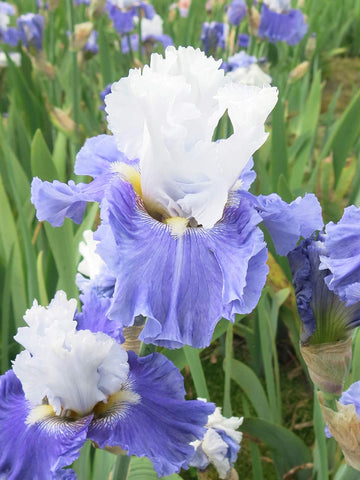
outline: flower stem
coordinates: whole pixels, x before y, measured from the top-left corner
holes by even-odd
[[[225,372],[224,393],[223,412],[226,417],[230,417],[232,413],[231,398],[231,373],[233,353],[233,325],[230,321],[226,332],[225,351],[224,368]]]
[[[324,399],[325,405],[326,406],[334,411],[338,411],[337,410],[336,400],[340,397],[329,393],[323,392],[322,393]]]
[[[142,29],[141,20],[142,18],[141,13],[141,8],[138,8],[138,16],[139,20],[138,25],[138,53],[140,62],[142,62]]]
[[[116,459],[113,469],[112,477],[112,480],[127,480],[130,469],[131,456],[122,455],[118,455]]]
[[[77,58],[77,51],[71,51],[70,53],[72,57],[72,74],[73,86],[72,84],[73,92],[73,118],[77,128],[79,121],[79,117],[80,97],[79,90],[80,82],[78,69]],[[74,9],[72,0],[67,0],[68,21],[69,29],[73,39],[75,29],[74,22]]]

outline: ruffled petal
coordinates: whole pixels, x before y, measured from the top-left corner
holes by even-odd
[[[36,209],[36,214],[39,221],[48,221],[52,226],[57,227],[62,225],[66,217],[74,221],[75,223],[80,224],[82,220],[86,206],[88,202],[99,202],[102,200],[106,186],[108,182],[108,178],[104,175],[88,184],[81,183],[77,184],[70,180],[67,184],[55,180],[53,183],[46,181],[41,181],[38,177],[34,177],[31,186],[31,201],[34,205]]]
[[[115,339],[119,343],[123,343],[124,339],[121,325],[117,322],[109,320],[106,314],[110,306],[111,302],[110,298],[104,297],[99,297],[94,290],[89,290],[86,294],[80,295],[80,299],[83,305],[81,313],[76,314],[75,319],[77,322],[77,330],[91,330],[93,333],[102,332]]]
[[[100,244],[97,250],[117,277],[112,306],[109,312],[109,317],[126,325],[132,324],[135,317],[141,314],[149,318],[140,337],[143,341],[162,345],[172,348],[188,344],[199,347],[210,344],[212,332],[222,313],[222,274],[218,263],[207,242],[206,233],[201,229],[190,231],[178,239],[172,236],[169,226],[155,220],[137,206],[132,186],[118,179],[110,187],[108,199],[108,218],[112,233],[116,242],[115,251],[111,251],[111,246],[105,238]]]
[[[187,467],[189,461],[194,454],[194,449],[189,443],[204,436],[208,415],[214,411],[214,405],[198,401],[184,401],[183,379],[177,368],[165,357],[159,354],[153,354],[146,357],[137,357],[133,352],[129,352],[130,373],[129,378],[129,388],[140,397],[138,403],[119,404],[111,409],[108,414],[104,413],[93,421],[89,429],[89,438],[95,441],[102,447],[106,445],[118,446],[127,451],[128,455],[145,456],[151,460],[159,476],[166,476]]]
[[[117,147],[115,137],[111,135],[102,134],[88,139],[78,153],[76,159],[74,170],[75,174],[80,175],[88,175],[94,178],[107,173],[112,173],[112,164],[115,162],[121,162],[133,165],[137,164],[139,160],[129,160]]]
[[[86,417],[76,421],[70,421],[54,416],[44,418],[33,424],[25,423],[32,408],[25,398],[20,382],[11,369],[4,375],[0,377],[0,476],[5,475],[6,480],[30,479],[34,480],[71,479],[71,471],[61,472],[62,467],[69,465],[79,456],[79,452],[86,439],[87,430],[91,417]]]
[[[269,232],[275,245],[276,250],[279,255],[285,255],[294,248],[301,237],[308,238],[314,231],[323,229],[323,223],[320,203],[317,199],[314,194],[306,194],[303,198],[299,197],[289,204],[285,202],[276,194],[265,196],[261,195],[253,198],[255,206],[263,220],[264,225]]]
[[[181,237],[174,236],[168,226],[155,220],[146,213],[131,186],[120,179],[115,179],[102,206],[103,221],[107,224],[98,232],[99,244],[98,251],[117,278],[112,305],[108,317],[131,326],[135,317],[141,314],[149,318],[140,337],[143,341],[174,348],[187,344],[198,348],[207,346],[210,342],[214,327],[225,311],[232,319],[235,313],[247,313],[253,309],[259,297],[267,274],[265,245],[260,231],[256,226],[261,220],[246,198],[242,199],[239,206],[228,207],[222,220],[212,229],[188,228]],[[250,266],[251,260],[257,268],[259,261],[263,262],[256,280]]]
[[[222,298],[224,305],[223,315],[227,318],[234,320],[235,313],[249,313],[255,308],[266,280],[268,269],[266,264],[267,252],[262,232],[256,226],[261,222],[261,218],[251,206],[246,198],[240,198],[240,205],[228,206],[225,211],[223,219],[211,230],[209,246],[214,253],[221,268],[223,279],[223,287]]]
[[[330,222],[326,227],[326,234],[325,238],[326,254],[321,257],[321,268],[331,271],[326,280],[328,287],[332,290],[344,301],[349,305],[353,304],[360,301],[360,208],[351,206],[345,209],[342,219],[336,224]]]

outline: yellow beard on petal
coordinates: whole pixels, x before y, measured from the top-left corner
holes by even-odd
[[[178,238],[185,234],[187,228],[189,224],[189,220],[187,218],[181,217],[169,217],[171,218],[167,218],[164,222],[165,223],[170,227],[171,233],[175,238]]]
[[[122,162],[114,162],[111,167],[112,171],[117,173],[124,179],[130,183],[133,187],[136,194],[142,197],[141,180],[140,173],[134,168],[129,165]]]
[[[43,404],[33,408],[30,412],[26,420],[26,424],[29,425],[33,425],[47,418],[51,417],[56,416],[56,414],[52,406],[47,404]]]
[[[121,390],[111,395],[110,395],[106,403],[104,402],[100,402],[95,406],[94,411],[95,415],[103,414],[115,407],[121,404],[138,404],[141,398],[137,393],[130,390]]]

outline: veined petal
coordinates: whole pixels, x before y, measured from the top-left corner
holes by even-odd
[[[81,313],[77,313],[75,317],[77,324],[77,330],[89,330],[94,333],[98,332],[102,332],[113,338],[119,343],[123,343],[124,339],[121,325],[117,322],[108,319],[106,314],[110,307],[111,299],[107,297],[101,297],[97,295],[96,291],[90,290],[85,294],[79,296],[82,303],[82,308]]]
[[[326,227],[325,244],[326,252],[321,258],[321,264],[320,268],[329,270],[330,274],[326,277],[327,286],[332,290],[344,301],[349,305],[353,304],[360,301],[360,209],[354,206],[350,206],[344,210],[343,218],[336,224],[330,222]]]
[[[112,306],[109,312],[109,318],[132,325],[134,317],[140,314],[147,316],[148,320],[140,338],[147,342],[152,342],[174,348],[186,344],[206,346],[210,341],[213,329],[221,317],[222,311],[222,274],[217,261],[206,240],[206,233],[201,229],[196,230],[192,236],[188,231],[178,239],[174,238],[168,226],[151,218],[146,212],[137,206],[134,193],[130,185],[119,179],[111,185],[108,201],[109,222],[116,243],[115,252],[111,251],[107,242],[102,251],[100,242],[99,252],[117,277]],[[109,264],[115,258],[117,265]],[[121,250],[121,256],[115,254]]]
[[[26,421],[31,410],[29,402],[25,399],[20,382],[11,370],[4,375],[0,377],[0,476],[5,475],[6,480],[30,479],[35,480],[51,480],[56,479],[69,480],[75,477],[72,471],[61,471],[62,467],[69,465],[79,456],[79,451],[86,439],[88,425],[91,420],[91,416],[75,421],[68,421],[62,418],[50,417],[44,418],[31,425],[27,424]]]
[[[323,227],[322,213],[320,204],[314,194],[306,194],[303,198],[299,197],[289,204],[285,202],[276,194],[265,196],[261,195],[257,197],[253,197],[255,206],[263,220],[264,225],[269,232],[271,236],[278,254],[285,255],[294,248],[301,237],[307,238],[317,230],[321,230]]]
[[[168,226],[151,218],[144,209],[139,198],[135,196],[131,186],[120,179],[115,179],[109,189],[106,201],[102,204],[103,226],[97,235],[101,241],[97,250],[117,277],[112,306],[109,312],[109,317],[130,326],[138,314],[149,317],[141,336],[144,341],[175,348],[187,343],[197,348],[207,346],[210,342],[214,327],[224,313],[233,320],[235,313],[247,313],[253,309],[257,302],[266,277],[266,251],[261,231],[256,226],[261,219],[246,198],[241,199],[239,205],[227,207],[223,218],[211,231],[200,228],[187,228],[183,236],[175,237]]]
[[[129,352],[130,371],[129,376],[129,389],[140,397],[138,401],[120,404],[107,414],[105,410],[101,416],[94,419],[89,428],[89,438],[95,441],[102,447],[106,445],[113,446],[119,446],[128,452],[128,455],[145,456],[151,460],[159,476],[166,476],[179,471],[182,468],[187,468],[188,463],[195,451],[189,443],[204,436],[208,415],[213,412],[215,405],[197,401],[184,401],[183,380],[179,371],[164,356],[155,353],[146,357],[137,357],[133,352]]]
[[[249,262],[262,252],[266,255],[266,247],[261,230],[255,227],[262,221],[260,217],[245,198],[240,198],[240,205],[228,206],[225,211],[224,218],[209,233],[212,243],[210,247],[217,259],[223,275],[223,289],[222,298],[225,305],[224,314],[234,320],[234,313],[249,313],[256,306],[247,304],[245,292],[246,287],[253,288],[252,283],[248,277],[249,271]],[[256,287],[259,296],[265,282],[268,269],[265,260],[263,267],[258,269],[257,274]],[[262,255],[262,259],[267,258]]]
[[[105,188],[108,182],[108,178],[104,175],[93,181],[88,184],[81,183],[77,184],[70,180],[67,185],[56,180],[52,183],[45,181],[41,181],[38,177],[34,177],[31,187],[31,201],[34,205],[36,209],[36,214],[39,221],[48,221],[51,225],[56,227],[62,225],[66,217],[71,219],[76,223],[81,223],[86,206],[88,202],[98,202],[102,200]]]

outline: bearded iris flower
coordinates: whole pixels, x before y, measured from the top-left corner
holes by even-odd
[[[134,20],[139,15],[139,9],[146,19],[152,19],[156,13],[154,8],[151,4],[138,0],[107,0],[107,4],[106,7],[109,17],[118,33],[122,35],[131,32],[135,26]]]
[[[99,49],[97,42],[98,36],[98,32],[95,30],[93,30],[90,35],[87,42],[82,50],[86,53],[92,56],[92,55],[96,55],[98,53]]]
[[[294,248],[300,236],[307,236],[322,227],[321,210],[318,202],[312,194],[288,204],[275,195],[258,198],[246,192],[255,176],[250,158],[266,139],[263,123],[277,101],[277,89],[270,87],[262,88],[239,85],[226,79],[218,61],[191,47],[178,49],[167,47],[165,59],[155,53],[151,58],[151,65],[141,70],[131,70],[129,75],[113,85],[111,94],[106,97],[106,111],[113,136],[104,135],[87,140],[77,157],[75,168],[76,174],[93,176],[94,180],[88,184],[67,184],[42,182],[36,177],[32,185],[32,200],[36,207],[38,220],[47,220],[55,226],[61,225],[66,216],[80,223],[87,201],[101,201],[101,224],[94,236],[99,243],[96,248],[116,280],[108,316],[126,326],[132,325],[138,315],[149,317],[139,339],[146,342],[173,348],[188,344],[198,348],[209,345],[215,324],[223,317],[234,321],[236,313],[250,313],[257,303],[267,276],[267,251],[262,232],[258,226],[263,220],[274,239],[275,247],[283,254]],[[215,128],[226,111],[235,131],[229,138],[212,141]]]
[[[151,19],[145,18],[147,17],[137,20],[141,22],[141,39],[144,46],[149,45],[156,44],[156,42],[160,42],[163,45],[164,49],[168,46],[174,44],[170,36],[163,33],[163,22],[162,18],[158,15],[154,15]],[[122,53],[129,53],[130,49],[129,44],[130,39],[130,44],[133,51],[138,51],[139,47],[139,34],[133,34],[128,38],[123,36],[121,43]]]
[[[203,438],[192,443],[195,449],[195,454],[189,465],[196,467],[200,470],[205,470],[211,463],[215,466],[221,479],[226,478],[237,458],[240,448],[240,444],[242,437],[242,433],[237,430],[243,422],[243,418],[233,417],[227,418],[222,415],[220,407],[216,407],[215,411],[210,415],[206,426],[207,430]],[[199,399],[205,402],[207,400]]]
[[[26,348],[18,355],[13,363],[13,368],[0,378],[0,477],[9,480],[24,478],[38,480],[73,477],[72,472],[61,470],[76,459],[86,439],[92,440],[101,448],[108,446],[119,446],[130,455],[146,456],[152,461],[159,476],[172,474],[187,466],[195,451],[189,443],[203,437],[208,416],[214,409],[214,405],[196,401],[184,401],[183,380],[180,373],[166,358],[159,354],[153,354],[146,357],[138,357],[132,352],[127,352],[111,337],[101,332],[94,333],[89,330],[79,330],[74,319],[76,300],[66,300],[65,292],[58,292],[47,309],[38,305],[36,301],[24,318],[28,326],[19,329],[15,339]]]
[[[201,39],[203,45],[203,49],[206,54],[214,55],[218,48],[225,50],[226,42],[229,30],[229,26],[225,23],[218,22],[212,21],[214,22],[204,22],[202,26],[202,30]]]
[[[284,41],[290,45],[297,45],[307,32],[308,26],[305,21],[303,13],[297,9],[291,9],[291,4],[290,0],[264,0],[261,11],[260,22],[258,33],[259,37],[268,39],[270,43],[275,43],[279,41]]]
[[[243,19],[246,15],[247,11],[247,8],[245,0],[232,0],[228,8],[227,13],[229,21],[232,25],[238,26]]]
[[[335,293],[328,288],[326,281],[330,271],[320,267],[321,259],[327,258],[326,236],[319,234],[318,240],[310,239],[304,240],[297,248],[288,254],[295,290],[297,306],[303,325],[303,329],[301,337],[301,352],[308,366],[310,375],[315,384],[325,392],[340,395],[351,365],[351,338],[352,330],[360,325],[360,302],[348,307]]]
[[[36,51],[41,51],[42,49],[43,36],[44,24],[44,17],[38,14],[28,13],[20,16],[17,20],[18,29],[19,29],[20,38],[27,49],[33,49]]]
[[[15,7],[7,2],[0,2],[0,37],[2,41],[12,46],[16,46],[20,39],[19,33],[17,29],[9,26],[10,21],[10,17],[15,15]]]

